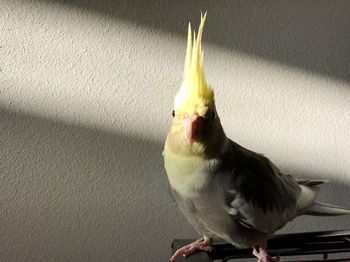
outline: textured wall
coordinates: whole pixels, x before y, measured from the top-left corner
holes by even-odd
[[[350,5],[348,1],[266,2],[228,1],[109,1],[105,0],[77,1],[12,1],[0,0],[0,258],[5,261],[165,261],[169,254],[171,240],[176,237],[192,237],[196,235],[176,209],[167,193],[166,180],[162,165],[161,150],[171,116],[173,98],[181,82],[187,22],[198,24],[200,10],[208,10],[208,18],[204,36],[205,64],[208,80],[216,91],[217,107],[227,134],[242,145],[267,155],[285,171],[309,178],[326,178],[333,181],[324,187],[320,195],[321,200],[349,206],[350,164],[350,83]],[[350,227],[349,218],[317,218],[303,217],[288,225],[283,231],[319,230]]]

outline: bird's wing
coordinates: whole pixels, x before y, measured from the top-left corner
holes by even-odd
[[[271,161],[265,157],[232,143],[232,147],[234,148],[225,160],[230,162],[229,166],[230,172],[226,172],[230,177],[230,181],[227,185],[225,198],[228,212],[242,225],[256,229],[260,231],[269,233],[274,231],[281,227],[297,215],[298,208],[297,203],[301,193],[301,189],[293,177],[289,175],[283,175]]]

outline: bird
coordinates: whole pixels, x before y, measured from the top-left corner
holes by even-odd
[[[164,165],[169,184],[170,193],[177,206],[193,227],[202,237],[190,244],[180,248],[171,256],[170,261],[174,262],[178,256],[187,256],[198,250],[212,251],[211,242],[213,238],[220,238],[239,248],[251,248],[254,255],[261,262],[269,262],[279,260],[270,256],[266,250],[266,238],[298,216],[303,215],[329,216],[350,214],[349,209],[322,203],[314,201],[321,185],[327,181],[321,180],[298,179],[289,174],[282,172],[273,162],[263,155],[245,148],[227,137],[222,126],[216,108],[213,88],[206,83],[203,64],[202,36],[207,13],[201,14],[201,19],[197,34],[192,30],[189,22],[183,81],[175,97],[171,125],[165,141],[163,153]]]

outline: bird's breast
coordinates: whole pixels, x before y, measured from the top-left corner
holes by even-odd
[[[185,156],[172,152],[169,148],[165,147],[164,152],[164,163],[169,182],[172,189],[176,191],[184,198],[192,197],[202,191],[204,187],[206,187],[210,181],[213,175],[216,164],[217,165],[218,161],[214,159],[210,160],[207,160],[197,156]]]

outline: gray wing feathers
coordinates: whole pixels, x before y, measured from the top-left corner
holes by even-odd
[[[234,149],[234,156],[227,160],[234,160],[234,166],[232,166],[232,180],[227,191],[232,193],[227,195],[236,197],[236,200],[229,197],[229,207],[232,214],[238,214],[232,217],[238,222],[245,226],[264,232],[273,232],[295,217],[297,213],[297,203],[301,190],[294,178],[288,175],[283,175],[273,163],[267,158],[262,155],[252,152],[244,148],[233,145]],[[232,194],[233,191],[237,194]],[[239,205],[236,204],[238,201]]]
[[[228,211],[236,221],[245,226],[251,228],[264,232],[270,233],[280,228],[297,216],[302,215],[324,215],[326,216],[350,214],[350,210],[343,208],[314,202],[319,189],[318,186],[326,182],[325,180],[317,180],[295,179],[293,176],[281,173],[278,169],[269,159],[264,156],[248,150],[232,142],[232,150],[223,160],[230,163],[225,165],[226,172],[231,170],[231,182],[227,188],[228,196],[227,200]]]
[[[277,210],[281,212],[295,205],[301,191],[298,185],[292,176],[282,174],[274,164],[267,158],[262,155],[254,153],[248,150],[241,148],[241,159],[238,159],[237,165],[235,169],[234,180],[234,187],[248,202],[252,202],[253,205],[265,211],[270,211]]]

